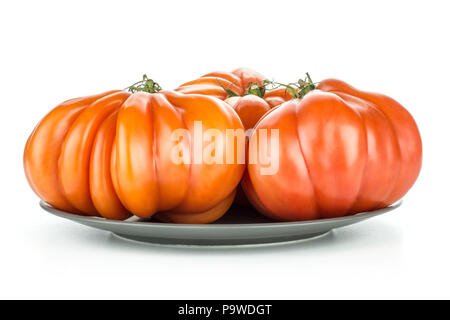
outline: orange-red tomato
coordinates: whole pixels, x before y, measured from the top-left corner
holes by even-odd
[[[278,88],[266,91],[264,95],[264,99],[272,108],[278,106],[284,102],[292,99],[291,95],[288,92],[285,87],[280,87]]]
[[[266,129],[269,137],[276,136],[270,129],[279,129],[279,149],[269,149],[268,154],[272,156],[271,162],[278,160],[278,170],[273,174],[262,174],[261,169],[269,166],[259,161],[248,164],[248,171],[243,180],[243,187],[252,204],[263,214],[276,219],[288,221],[338,217],[385,207],[399,200],[411,187],[419,174],[422,158],[422,147],[420,135],[415,122],[407,110],[394,100],[384,95],[360,91],[341,81],[332,78],[321,82],[316,89],[301,99],[294,99],[284,103],[268,114],[256,125],[255,130],[250,138],[249,158],[258,159],[258,142],[262,134],[261,129]]]
[[[183,223],[207,223],[215,220],[225,213],[234,197],[236,187],[241,179],[245,165],[237,163],[225,164],[205,162],[195,163],[192,159],[194,146],[190,139],[175,141],[171,135],[176,129],[185,129],[193,135],[194,121],[201,121],[203,130],[214,129],[222,133],[229,129],[243,129],[242,123],[234,111],[223,101],[203,95],[186,95],[171,91],[155,93],[140,92],[132,94],[124,91],[110,91],[102,94],[69,100],[56,107],[41,120],[27,141],[24,153],[24,167],[27,178],[32,188],[41,199],[59,209],[86,215],[98,215],[112,219],[124,219],[134,214],[145,219],[156,214],[162,220]],[[181,144],[190,162],[175,163],[171,157],[174,147]],[[223,145],[221,150],[224,154],[236,145]]]
[[[176,91],[188,94],[194,93],[207,95],[216,97],[225,101],[233,107],[240,117],[246,129],[252,128],[255,123],[269,110],[286,101],[291,99],[285,88],[279,88],[272,90],[268,90],[258,95],[248,93],[249,86],[261,84],[266,77],[250,69],[244,68],[239,68],[231,72],[215,72],[209,73],[197,79],[185,83],[178,87]],[[231,90],[235,96],[231,96],[227,90]]]
[[[256,83],[266,79],[264,76],[252,70],[244,68],[239,68],[231,72],[212,72],[204,75],[197,79],[184,83],[174,90],[187,94],[195,93],[213,96],[222,100],[225,100],[229,95],[225,89],[230,89],[238,96],[243,96],[250,83]]]
[[[227,103],[234,109],[239,116],[243,124],[245,129],[250,129],[254,127],[254,126],[265,113],[271,109],[271,105],[265,100],[255,95],[245,95],[247,96],[239,97],[235,96],[227,98],[225,101]]]

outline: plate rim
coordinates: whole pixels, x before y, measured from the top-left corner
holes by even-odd
[[[117,225],[130,225],[128,226],[138,225],[143,226],[148,225],[153,227],[168,228],[218,228],[216,229],[233,227],[234,228],[250,228],[255,227],[259,228],[266,227],[279,227],[316,224],[321,223],[340,222],[356,218],[366,219],[391,211],[401,206],[404,201],[401,199],[386,207],[376,210],[361,212],[353,215],[349,215],[341,217],[317,219],[313,220],[295,221],[288,222],[284,221],[277,222],[245,223],[204,224],[183,224],[159,222],[150,222],[130,221],[134,216],[126,220],[115,220],[94,216],[84,216],[64,211],[56,208],[42,200],[39,203],[40,207],[51,214],[64,218],[81,221]]]

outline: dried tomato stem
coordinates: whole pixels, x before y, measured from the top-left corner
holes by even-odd
[[[305,79],[301,79],[296,82],[298,83],[292,83],[286,84],[275,82],[273,82],[274,85],[278,85],[280,87],[285,87],[287,92],[291,95],[291,97],[295,99],[299,99],[303,98],[306,94],[316,89],[316,83],[313,82],[308,72],[307,71]]]
[[[247,89],[244,94],[244,96],[247,95],[255,95],[261,98],[263,98],[265,94],[267,86],[273,84],[273,82],[269,80],[262,80],[264,81],[253,82],[249,82],[247,85]]]
[[[230,89],[230,88],[234,83],[234,82],[230,84],[227,88],[224,87],[222,83],[221,83],[219,79],[216,78],[216,80],[219,84],[224,90],[227,94],[227,99],[228,97],[239,96],[237,93]]]
[[[156,82],[152,79],[148,78],[146,74],[143,74],[143,79],[124,89],[132,93],[139,92],[157,93],[158,92],[162,90],[161,86]]]

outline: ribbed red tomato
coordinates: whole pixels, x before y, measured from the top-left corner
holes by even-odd
[[[99,215],[112,219],[124,219],[133,214],[145,218],[155,215],[161,220],[185,223],[207,223],[215,220],[225,213],[233,200],[236,188],[244,171],[244,164],[234,163],[197,163],[193,160],[194,146],[192,140],[174,141],[170,135],[178,129],[184,129],[193,135],[194,121],[201,121],[203,130],[213,129],[222,133],[229,129],[243,129],[242,123],[234,111],[222,100],[202,95],[188,95],[171,91],[162,91],[158,93],[113,91],[97,95],[69,100],[55,108],[41,120],[29,138],[24,151],[24,166],[27,178],[32,188],[41,199],[59,209],[87,215]],[[171,158],[175,146],[180,143],[186,147],[182,150],[191,161],[176,163]],[[237,146],[223,145],[219,151],[226,155],[228,148],[237,148]]]
[[[412,186],[419,174],[422,158],[422,147],[420,135],[414,119],[399,103],[385,95],[360,91],[341,81],[333,79],[321,81],[317,88],[300,99],[294,99],[284,103],[264,117],[256,126],[249,143],[249,158],[258,159],[259,143],[265,128],[269,137],[267,144],[271,161],[278,161],[278,170],[273,174],[262,174],[261,169],[268,166],[259,161],[248,164],[248,171],[243,180],[243,187],[252,204],[263,214],[276,219],[288,221],[337,217],[385,207],[399,200]],[[271,129],[277,129],[279,137],[279,148],[270,150],[269,141],[277,134]]]
[[[264,81],[266,77],[259,73],[247,68],[239,68],[231,72],[215,72],[209,73],[197,79],[185,83],[179,86],[176,91],[188,94],[194,93],[207,95],[216,97],[225,101],[233,107],[240,117],[246,129],[252,128],[257,121],[269,110],[286,101],[291,99],[291,95],[288,94],[285,88],[278,88],[271,90],[265,90],[265,86]]]

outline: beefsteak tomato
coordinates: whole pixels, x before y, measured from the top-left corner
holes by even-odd
[[[192,139],[174,140],[171,134],[179,128],[192,135],[195,121],[201,121],[203,131],[210,129],[223,132],[229,129],[243,129],[242,123],[234,111],[222,100],[202,95],[187,95],[172,91],[160,91],[153,81],[144,79],[145,83],[140,88],[151,88],[145,92],[110,91],[92,96],[73,99],[62,103],[45,116],[33,131],[27,142],[24,153],[24,166],[27,179],[34,192],[44,201],[59,209],[86,215],[97,215],[112,219],[125,219],[132,214],[144,218],[155,216],[161,220],[182,223],[206,223],[214,221],[224,214],[233,201],[236,187],[241,179],[245,165],[237,163],[216,163],[188,161],[174,162],[172,156],[178,145],[182,146],[181,150],[182,156],[192,160],[194,149]],[[226,148],[238,148],[234,145],[221,145],[219,152],[227,153]]]
[[[249,161],[242,185],[248,198],[260,212],[272,218],[287,221],[305,220],[336,217],[382,208],[399,200],[411,187],[417,178],[421,167],[422,155],[422,145],[418,127],[409,112],[393,99],[381,94],[360,91],[340,80],[329,79],[321,82],[302,98],[288,101],[264,116],[256,126],[249,143]],[[264,174],[262,169],[268,167],[268,162],[264,163],[258,159],[264,134],[270,138],[265,141],[272,168],[278,167],[269,174]],[[278,148],[271,148],[270,143],[276,139],[279,143]],[[309,89],[315,85],[311,83],[304,89]]]
[[[189,94],[193,93],[213,96],[226,101],[233,107],[240,117],[246,129],[253,128],[254,124],[270,109],[279,105],[287,100],[291,100],[291,95],[289,95],[285,88],[278,88],[271,90],[266,90],[264,82],[267,78],[259,73],[247,68],[239,68],[231,72],[215,72],[209,73],[197,79],[185,83],[181,85],[175,90],[182,93]]]

